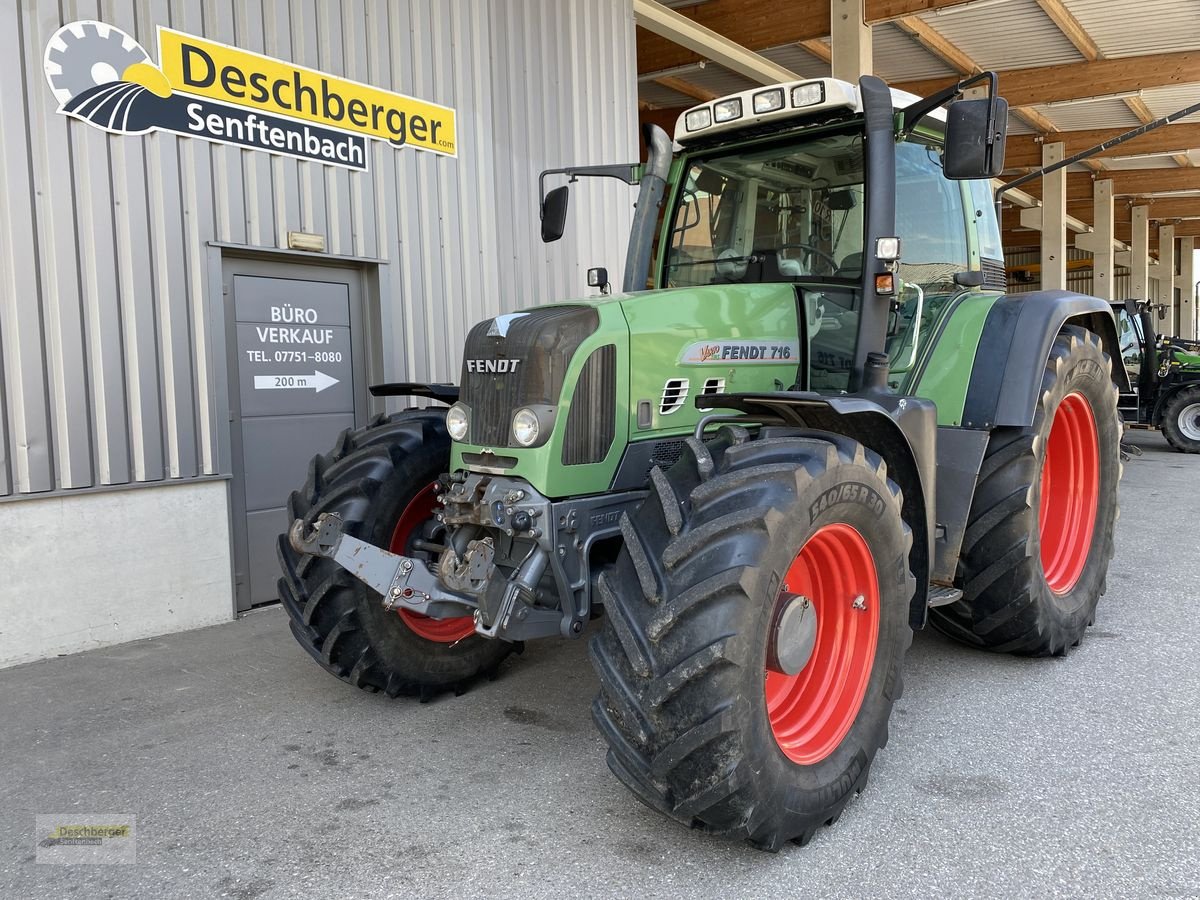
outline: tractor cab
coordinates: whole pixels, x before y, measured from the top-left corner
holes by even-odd
[[[1150,305],[1143,301],[1129,299],[1122,302],[1111,304],[1116,321],[1122,362],[1128,376],[1131,389],[1130,393],[1122,393],[1119,399],[1119,406],[1124,420],[1137,424],[1144,416],[1140,411],[1142,397],[1153,398],[1159,367],[1155,332]]]

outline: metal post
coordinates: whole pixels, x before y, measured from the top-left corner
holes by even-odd
[[[1075,235],[1076,248],[1091,252],[1093,256],[1093,295],[1109,301],[1116,299],[1115,294],[1114,209],[1113,182],[1110,178],[1094,182],[1093,232]]]
[[[1044,176],[1043,183],[1041,234],[1041,290],[1065,290],[1067,286],[1066,201],[1066,168],[1061,168]],[[1049,166],[1062,160],[1065,156],[1065,144],[1061,142],[1043,144],[1043,164]]]
[[[1178,312],[1175,300],[1175,227],[1163,225],[1159,229],[1159,279],[1159,302],[1164,305],[1166,316],[1163,331],[1172,335],[1180,335]]]
[[[1195,291],[1195,279],[1196,273],[1194,263],[1195,237],[1180,237],[1179,242],[1179,264],[1180,274],[1176,279],[1176,286],[1180,292],[1180,313],[1179,336],[1192,341],[1197,337],[1196,324],[1196,315],[1197,309]]]
[[[873,70],[871,27],[865,23],[865,0],[831,0],[831,67],[832,77],[856,84],[860,76],[872,74]]]
[[[1149,294],[1149,219],[1147,206],[1134,206],[1132,210],[1132,229],[1130,269],[1131,273],[1130,290],[1130,298],[1153,301]]]

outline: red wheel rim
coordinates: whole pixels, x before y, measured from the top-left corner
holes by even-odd
[[[467,616],[438,619],[402,608],[397,610],[400,617],[411,631],[424,639],[441,643],[454,643],[475,633],[474,618]],[[389,548],[392,553],[407,554],[411,539],[421,526],[431,518],[437,505],[437,486],[435,482],[418,492],[404,509],[394,529]]]
[[[816,636],[812,654],[803,670],[792,676],[767,668],[764,693],[773,737],[786,756],[799,765],[813,765],[828,757],[842,742],[859,713],[871,675],[878,639],[880,616],[880,598],[875,561],[863,536],[849,524],[837,523],[821,527],[799,550],[784,577],[785,594],[808,597],[816,617]]]
[[[1095,418],[1090,405],[1082,394],[1073,391],[1064,398],[1056,411],[1044,454],[1040,483],[1039,518],[1040,553],[1046,583],[1055,594],[1065,594],[1075,587],[1086,565],[1093,537],[1099,492],[1099,452]]]

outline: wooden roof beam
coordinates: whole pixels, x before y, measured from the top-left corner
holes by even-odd
[[[689,82],[679,76],[660,76],[652,80],[661,86],[692,98],[699,102],[706,102],[714,99],[718,96],[715,92]]]
[[[1114,191],[1118,198],[1163,192],[1187,190],[1200,191],[1200,167],[1183,171],[1168,168],[1164,169],[1109,169],[1094,177],[1090,174],[1073,172],[1068,174],[1067,201],[1093,200],[1093,181],[1097,178],[1111,178],[1114,183]],[[1040,180],[1023,185],[1021,189],[1038,198],[1043,194]]]
[[[738,34],[738,29],[712,27],[695,15],[690,16],[663,5],[655,0],[633,0],[633,10],[639,33],[651,32],[671,47],[684,49],[696,59],[707,58],[751,80],[765,84],[798,79],[799,75],[769,60],[754,51],[768,45],[747,46],[731,35]],[[643,49],[639,38],[638,56],[640,72],[655,71],[674,67],[680,64],[642,66]],[[723,0],[715,0],[710,4],[685,8],[686,13],[719,5]],[[828,6],[822,3],[824,10],[828,22]]]
[[[711,0],[706,3],[680,9],[676,12],[713,32],[752,51],[827,37],[830,33],[830,5],[829,0],[768,6],[754,0]],[[643,26],[636,29],[638,73],[654,72],[693,64],[705,59],[716,59],[703,48],[683,46]],[[930,11],[963,5],[970,0],[865,0],[865,18],[870,25]],[[635,9],[647,0],[636,0]],[[644,25],[639,15],[637,25]]]
[[[1127,128],[1110,128],[1058,132],[1041,135],[1010,135],[1007,139],[1005,164],[1011,167],[1041,165],[1042,155],[1041,145],[1045,142],[1065,142],[1068,156],[1084,150],[1127,132]],[[1200,123],[1184,123],[1163,126],[1131,140],[1101,152],[1094,158],[1123,157],[1141,154],[1179,152],[1200,147]]]
[[[1200,51],[1179,52],[1006,70],[1000,71],[1000,92],[1014,108],[1066,100],[1074,100],[1140,90],[1147,88],[1200,82]],[[950,76],[899,83],[892,86],[923,96],[954,84]]]
[[[1103,56],[1094,41],[1075,17],[1065,6],[1061,0],[1036,0],[1039,6],[1083,56],[1089,61],[1095,61]]]

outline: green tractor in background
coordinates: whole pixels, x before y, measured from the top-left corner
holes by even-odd
[[[891,91],[880,79],[799,81],[699,104],[680,118],[674,140],[651,127],[646,164],[556,170],[543,177],[615,177],[640,186],[622,292],[508,313],[477,324],[466,339],[461,386],[392,384],[372,392],[445,401],[450,409],[410,409],[344,435],[289,501],[295,524],[279,541],[282,598],[298,641],[331,674],[367,690],[427,697],[493,671],[525,639],[593,635],[589,649],[601,689],[592,709],[613,772],[639,799],[678,821],[775,849],[836,821],[885,741],[913,631],[929,624],[975,647],[1030,656],[1064,655],[1092,624],[1111,556],[1120,472],[1118,390],[1129,390],[1108,303],[1061,290],[1005,297],[1003,257],[990,179],[1001,171],[1007,109],[989,72],[925,100]],[[543,238],[562,236],[568,186],[543,193]],[[982,79],[991,85],[986,99],[957,99]]]
[[[1174,450],[1187,453],[1200,453],[1200,343],[1158,334],[1154,330],[1153,305],[1143,301],[1128,300],[1111,305],[1117,321],[1122,361],[1130,383],[1130,391],[1120,395],[1119,408],[1125,422],[1131,425],[1158,428]]]

